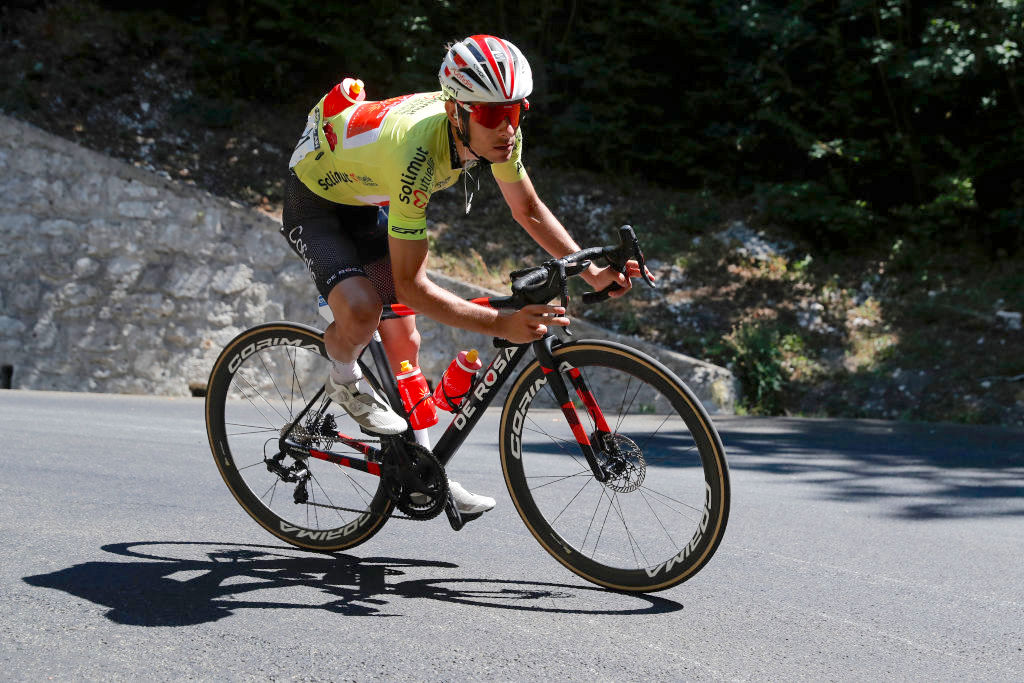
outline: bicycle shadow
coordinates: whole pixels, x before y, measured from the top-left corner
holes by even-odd
[[[458,565],[442,561],[304,553],[291,547],[191,542],[142,542],[107,544],[101,550],[139,561],[95,561],[82,563],[58,571],[22,578],[28,585],[59,590],[108,608],[106,618],[118,624],[143,626],[185,626],[217,621],[243,609],[313,609],[354,616],[394,617],[405,616],[388,610],[396,599],[427,599],[502,609],[554,613],[627,615],[664,613],[682,610],[682,604],[651,595],[629,595],[642,605],[620,609],[580,609],[571,605],[582,592],[610,593],[597,587],[493,579],[441,578],[394,580],[408,569],[457,569]],[[281,589],[309,587],[326,595],[322,602],[281,600]],[[197,552],[205,557],[194,559],[169,557],[140,551],[147,545]]]

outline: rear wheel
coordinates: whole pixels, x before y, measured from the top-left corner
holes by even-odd
[[[508,490],[524,522],[543,547],[562,564],[586,580],[617,590],[654,591],[671,587],[695,575],[712,557],[725,531],[730,499],[728,472],[722,442],[703,407],[686,385],[658,361],[625,346],[601,341],[580,341],[556,348],[554,356],[570,394],[574,395],[573,374],[591,390],[610,430],[604,433],[581,399],[573,398],[581,423],[608,478],[599,482],[579,448],[577,440],[536,360],[517,378],[506,401],[501,422],[501,459]]]
[[[363,459],[367,457],[339,442],[337,432],[362,438],[358,427],[344,411],[320,394],[329,366],[321,332],[309,326],[281,322],[264,324],[245,331],[231,341],[217,359],[209,380],[206,403],[207,432],[213,455],[223,479],[241,506],[270,533],[295,546],[322,551],[338,551],[366,541],[383,526],[393,506],[380,485],[380,476],[312,458],[296,458],[280,454],[278,446],[281,435],[290,428],[311,401],[313,405],[290,431],[289,438],[310,447]]]

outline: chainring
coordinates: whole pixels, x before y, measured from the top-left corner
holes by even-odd
[[[393,467],[386,467],[388,471],[383,484],[398,509],[414,520],[427,520],[436,517],[444,508],[448,498],[448,480],[443,466],[429,450],[413,442],[402,442],[399,448],[390,450],[384,457],[384,463],[394,463]],[[397,453],[399,449],[404,452]]]

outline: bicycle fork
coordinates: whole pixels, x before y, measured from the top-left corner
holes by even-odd
[[[596,479],[602,483],[610,477],[599,462],[592,443],[581,422],[575,405],[571,399],[553,353],[553,346],[557,339],[552,335],[548,335],[534,343],[533,347],[544,375],[564,415],[570,426],[574,436]],[[601,410],[583,375],[578,368],[568,367],[568,374],[576,394],[583,403],[597,428],[596,434],[600,437],[609,435],[611,431]]]

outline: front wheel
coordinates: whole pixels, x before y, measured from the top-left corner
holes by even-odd
[[[660,362],[628,347],[610,342],[583,340],[555,348],[554,357],[584,429],[573,431],[536,359],[517,378],[506,401],[501,422],[501,460],[508,490],[522,519],[541,545],[563,565],[588,581],[617,590],[649,592],[668,588],[690,578],[708,562],[722,539],[728,516],[730,497],[728,472],[722,442],[708,415],[690,389]],[[593,447],[605,481],[600,481],[578,446],[577,434],[585,435]]]
[[[353,460],[365,457],[340,441],[338,434],[361,435],[358,427],[345,412],[320,393],[330,368],[321,331],[302,325],[284,322],[263,324],[242,332],[226,346],[216,362],[210,376],[206,401],[206,426],[215,462],[227,486],[245,511],[271,533],[294,546],[321,551],[339,551],[366,541],[382,527],[393,508],[378,475],[313,458],[284,455],[279,450],[279,439],[285,434],[305,447],[352,455]]]

